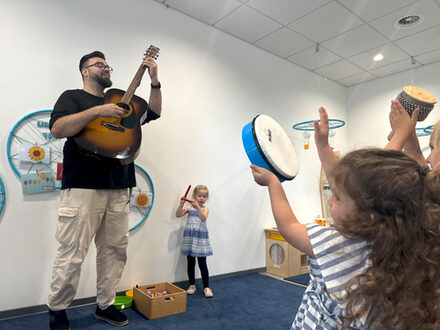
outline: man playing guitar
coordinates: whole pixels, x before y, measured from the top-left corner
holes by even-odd
[[[58,99],[51,114],[50,127],[52,135],[56,138],[67,138],[63,151],[63,170],[61,202],[58,212],[58,219],[56,238],[59,244],[53,269],[51,287],[48,301],[50,329],[70,329],[69,322],[65,311],[75,296],[79,281],[81,267],[91,242],[94,237],[97,253],[96,261],[97,271],[97,307],[95,316],[111,324],[120,326],[128,324],[127,317],[113,307],[115,293],[127,259],[126,251],[129,233],[128,222],[130,191],[136,184],[134,162],[122,163],[117,159],[104,157],[98,153],[90,152],[79,146],[76,140],[90,123],[99,118],[119,119],[127,114],[127,109],[115,103],[106,103],[104,90],[112,85],[110,75],[113,70],[107,63],[103,53],[96,51],[82,57],[79,66],[83,81],[83,89],[66,90]],[[151,89],[148,103],[137,96],[146,106],[140,125],[160,117],[162,104],[162,99],[157,65],[155,59],[147,54],[141,65],[141,70],[147,68],[151,81]]]

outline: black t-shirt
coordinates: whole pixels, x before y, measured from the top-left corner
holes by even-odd
[[[73,137],[68,137],[63,149],[64,158],[63,161],[63,168],[62,189],[73,188],[102,189],[116,189],[132,187],[136,185],[134,165],[133,163],[122,165],[118,160],[99,156],[88,152],[78,147]],[[57,101],[51,114],[50,124],[50,130],[56,120],[64,116],[80,112],[95,106],[104,104],[104,98],[97,97],[82,90],[77,89],[64,91]],[[143,124],[160,117],[148,108],[146,118],[142,124]]]

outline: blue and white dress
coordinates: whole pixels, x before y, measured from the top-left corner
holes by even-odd
[[[366,241],[359,239],[347,239],[334,229],[313,224],[309,224],[307,230],[315,257],[308,257],[308,261],[311,280],[305,292],[291,329],[340,329],[342,324],[341,319],[347,304],[339,298],[345,298],[345,286],[347,282],[357,275],[367,273],[371,267],[371,261],[370,257],[371,249]],[[368,328],[367,321],[367,314],[360,319],[355,319],[348,329],[363,329]]]
[[[188,213],[188,218],[186,226],[184,232],[183,236],[182,249],[182,254],[186,256],[200,257],[204,257],[213,255],[212,248],[210,243],[208,231],[206,221],[201,221],[195,208],[191,206]]]

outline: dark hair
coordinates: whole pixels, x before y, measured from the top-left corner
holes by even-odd
[[[98,51],[94,51],[94,52],[84,55],[80,60],[79,65],[79,69],[81,72],[86,63],[90,58],[97,57],[105,60],[105,56],[102,52]]]
[[[440,172],[434,171],[425,176],[419,171],[420,165],[413,159],[399,151],[376,149],[364,149],[349,153],[336,165],[331,174],[334,184],[345,192],[356,204],[358,213],[350,216],[339,223],[335,223],[335,228],[345,236],[355,238],[361,238],[367,241],[371,247],[371,270],[367,273],[356,276],[346,286],[347,313],[344,322],[344,330],[356,318],[369,311],[372,315],[375,325],[386,328],[411,329],[438,329],[439,324],[440,282],[440,237],[439,233],[440,215]],[[361,305],[356,304],[361,301]]]

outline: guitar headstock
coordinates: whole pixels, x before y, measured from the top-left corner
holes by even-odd
[[[151,57],[155,59],[157,59],[159,55],[159,48],[155,46],[151,45],[150,45],[148,49],[146,51],[144,55],[144,57]]]

